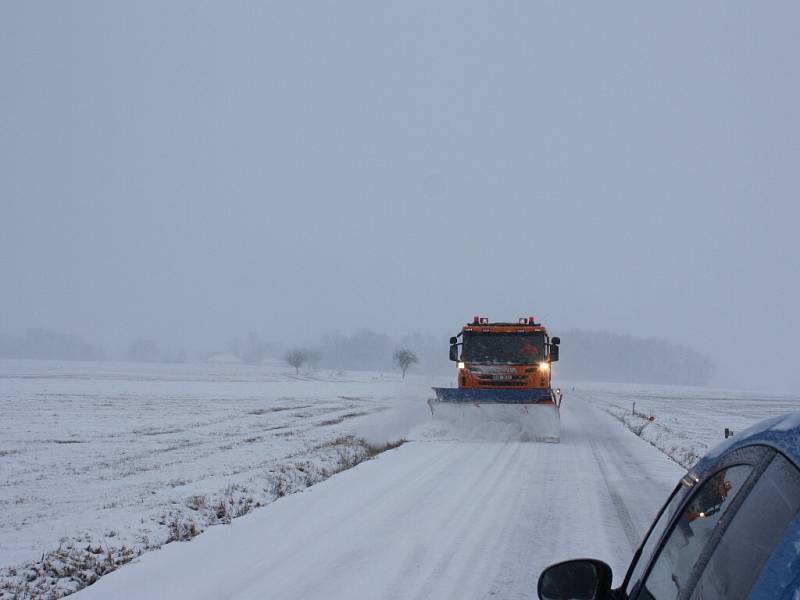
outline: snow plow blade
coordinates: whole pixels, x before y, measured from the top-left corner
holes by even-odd
[[[532,389],[521,390],[517,389],[433,388],[437,397],[428,401],[433,417],[457,427],[459,433],[470,439],[516,441],[560,442],[560,419],[559,408],[550,390]]]

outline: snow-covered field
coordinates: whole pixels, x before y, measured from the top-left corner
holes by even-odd
[[[309,486],[381,449],[380,444],[402,438],[410,423],[428,410],[422,401],[432,383],[430,377],[411,377],[404,382],[395,374],[322,372],[296,374],[289,366],[253,367],[238,365],[152,365],[1,360],[0,365],[0,599],[26,586],[68,591],[140,553],[171,540],[189,538],[210,525],[227,522],[277,498]]]
[[[101,597],[168,597],[167,589],[185,589],[187,597],[388,597],[533,597],[536,571],[556,558],[595,553],[620,571],[656,509],[683,470],[661,452],[687,467],[722,437],[725,426],[739,431],[767,416],[800,409],[800,398],[691,388],[565,383],[562,444],[474,443],[453,440],[453,433],[432,423],[425,402],[432,384],[448,384],[450,379],[410,375],[404,382],[395,374],[317,371],[298,375],[285,366],[58,363],[4,360],[0,362],[0,599],[71,592],[129,561],[135,561],[81,593]],[[411,442],[334,477],[329,477],[379,453],[386,443],[406,438]],[[214,527],[189,544],[163,544],[188,539],[210,526],[233,521],[231,527]],[[225,589],[224,582],[237,575],[247,581]],[[271,582],[240,569],[271,573]]]
[[[591,402],[613,415],[633,431],[688,469],[713,446],[723,440],[726,427],[735,434],[764,419],[786,413],[800,410],[800,396],[739,391],[708,388],[628,384],[576,383],[564,386],[568,396]]]
[[[236,521],[229,527],[217,527],[188,544],[171,544],[140,559],[80,592],[75,600],[158,598],[178,600],[257,599],[291,600],[296,598],[327,600],[376,599],[407,600],[445,598],[522,600],[535,598],[537,574],[550,562],[577,556],[593,556],[607,560],[619,579],[650,519],[683,471],[664,455],[621,427],[611,416],[577,399],[564,413],[561,444],[508,442],[414,441]]]

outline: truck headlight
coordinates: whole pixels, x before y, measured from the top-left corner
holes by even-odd
[[[548,371],[550,367],[549,363],[544,361],[539,363],[539,370],[544,371]]]
[[[459,370],[464,369],[465,367],[465,363],[463,362],[458,362],[457,365]]]

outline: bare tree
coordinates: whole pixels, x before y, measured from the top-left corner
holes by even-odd
[[[296,374],[299,374],[299,368],[308,361],[309,353],[307,350],[298,348],[289,351],[285,354],[284,359],[287,363],[296,369]]]
[[[411,365],[418,363],[418,359],[416,355],[412,350],[405,348],[398,348],[393,355],[393,362],[401,369],[403,379],[405,376],[406,372]]]

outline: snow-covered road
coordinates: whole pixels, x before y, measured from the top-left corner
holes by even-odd
[[[682,474],[682,469],[653,447],[626,430],[608,414],[580,400],[567,400],[562,410],[562,442],[558,444],[414,441],[233,522],[230,526],[216,526],[189,543],[173,543],[145,556],[78,593],[78,598],[208,598],[333,599],[340,598],[534,598],[537,574],[549,563],[568,557],[589,556],[605,559],[613,567],[617,582],[653,515]]]

